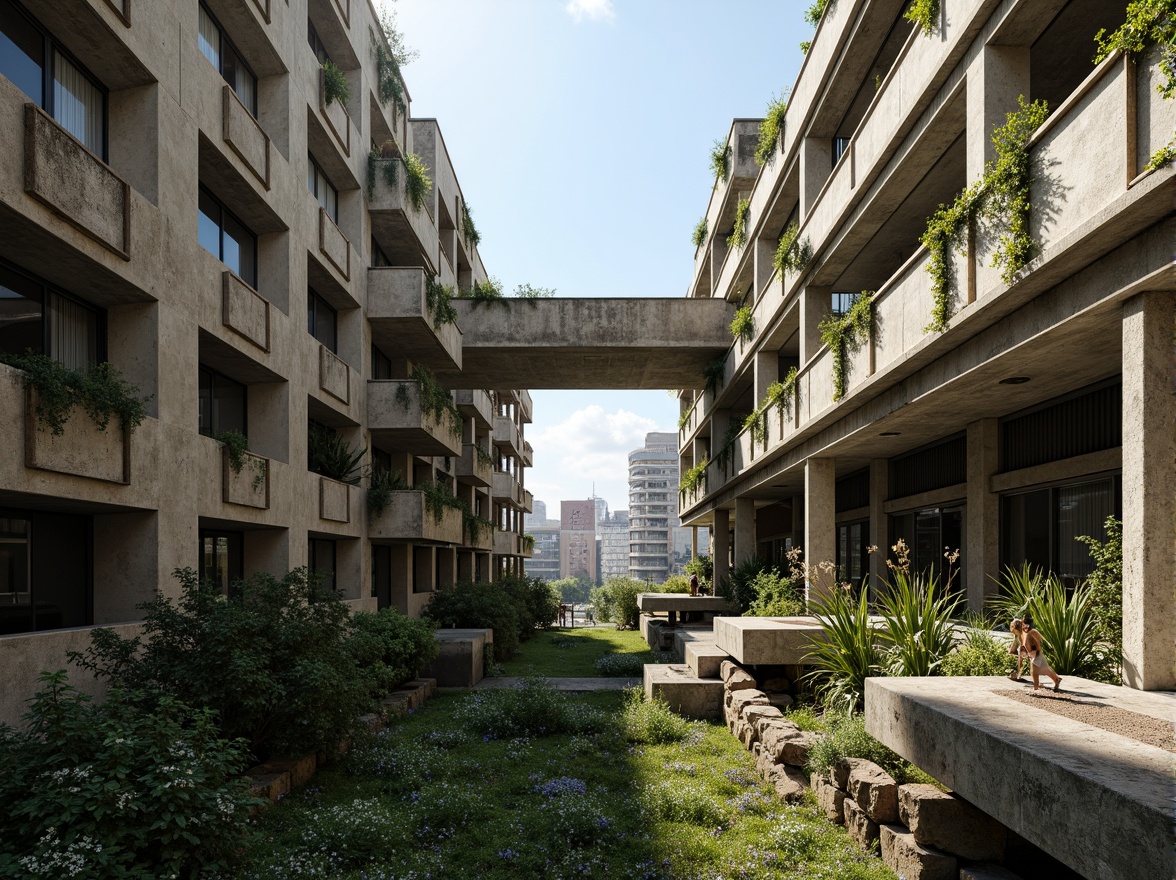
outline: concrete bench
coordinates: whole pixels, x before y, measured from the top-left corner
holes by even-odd
[[[436,633],[439,650],[438,656],[423,672],[424,677],[436,679],[437,685],[443,687],[472,687],[485,676],[485,647],[493,644],[493,629],[439,629]]]

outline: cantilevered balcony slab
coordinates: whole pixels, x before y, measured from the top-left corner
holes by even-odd
[[[408,198],[405,187],[406,172],[400,158],[369,158],[372,175],[372,189],[369,205],[373,235],[384,248],[393,263],[403,265],[421,265],[430,272],[440,271],[439,238],[436,224],[426,207],[415,208]],[[386,175],[387,169],[396,169]],[[388,180],[394,174],[395,180]]]
[[[1171,880],[1173,859],[1171,751],[1140,741],[1132,732],[1145,724],[1166,728],[1169,748],[1176,694],[1145,692],[1064,676],[1061,695],[1046,689],[1028,703],[1015,699],[1029,692],[1025,684],[1015,684],[1002,677],[867,678],[865,692],[866,729],[872,736],[952,789],[970,803],[1084,876],[1104,880]],[[1081,713],[1082,720],[1064,714],[1068,709]]]
[[[673,298],[589,299],[554,298],[534,300],[505,300],[499,303],[476,305],[472,300],[455,300],[462,340],[463,369],[466,375],[477,375],[485,387],[501,388],[562,389],[658,389],[686,387],[692,379],[701,388],[706,363],[731,346],[730,324],[735,306],[721,300]],[[460,375],[455,369],[438,372],[450,386],[458,382]]]
[[[460,429],[455,431],[448,420],[436,420],[421,407],[419,384],[413,380],[372,380],[367,383],[368,392],[368,419],[373,441],[389,451],[404,450],[418,455],[461,456],[462,440]]]
[[[373,540],[437,544],[460,544],[465,536],[461,511],[445,506],[440,511],[440,516],[435,516],[426,503],[424,492],[419,490],[399,490],[391,492],[391,499],[380,515],[373,517],[368,526],[368,536]]]
[[[397,351],[414,362],[424,363],[432,369],[462,369],[462,331],[453,323],[436,325],[427,302],[425,270],[418,268],[369,268],[367,276],[367,315],[371,325],[373,342],[385,351]]]
[[[492,497],[499,501],[506,502],[517,508],[522,508],[524,500],[524,491],[522,487],[512,474],[501,472],[494,472],[492,480]]]

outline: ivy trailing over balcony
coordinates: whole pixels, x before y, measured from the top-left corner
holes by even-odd
[[[350,85],[344,72],[328,58],[322,65],[324,76],[324,102],[328,106],[337,100],[341,105],[345,109],[350,100]]]
[[[439,282],[437,276],[431,274],[426,277],[425,295],[426,299],[426,306],[433,320],[433,325],[435,329],[447,324],[455,323],[457,317],[457,313],[451,302],[454,294],[454,288],[450,285],[444,285]]]
[[[731,461],[734,445],[743,429],[742,425],[747,418],[732,414],[725,433],[720,445],[719,451],[714,460],[720,469],[725,470]]]
[[[784,129],[787,101],[784,94],[772,97],[765,112],[765,116],[759,126],[757,146],[754,155],[755,162],[759,166],[771,165],[774,161],[777,154],[781,135]]]
[[[705,243],[708,231],[708,224],[707,219],[704,215],[695,226],[692,233],[692,242],[696,250]]]
[[[369,33],[372,57],[376,66],[377,95],[381,104],[385,106],[393,100],[402,117],[407,115],[407,105],[400,66],[401,62],[392,46],[392,40],[386,37],[381,39],[373,28],[369,28]]]
[[[905,19],[919,27],[925,36],[929,36],[933,34],[940,15],[941,0],[912,0],[904,13]]]
[[[471,214],[468,203],[463,201],[461,223],[462,221],[462,236],[468,248],[475,248],[480,242],[480,234],[476,226]]]
[[[414,210],[418,212],[426,207],[428,197],[433,185],[432,181],[428,175],[426,166],[423,160],[414,153],[407,153],[404,157],[404,162],[406,179],[405,183],[406,195],[408,201]]]
[[[477,461],[484,466],[493,468],[496,464],[494,456],[479,445],[475,444],[475,453]]]
[[[479,543],[481,538],[482,534],[488,532],[492,534],[495,527],[495,523],[488,519],[478,516],[471,512],[463,503],[463,526],[470,539],[470,543],[475,545]]]
[[[834,4],[835,0],[814,0],[804,13],[804,21],[812,26],[817,27],[825,12]],[[801,41],[800,45],[801,53],[806,55],[811,45],[811,41]]]
[[[445,389],[436,381],[428,367],[418,362],[409,376],[417,385],[421,412],[431,418],[436,424],[448,427],[450,433],[460,434],[462,426],[462,416],[453,400],[450,392]],[[396,389],[396,399],[406,411],[410,408],[411,400],[407,382],[401,382]]]
[[[754,317],[750,306],[742,306],[736,312],[729,328],[734,339],[748,342],[754,337],[755,329]]]
[[[704,386],[705,390],[710,392],[712,396],[716,396],[724,381],[726,359],[726,355],[719,355],[706,364],[704,368]]]
[[[792,222],[782,233],[773,258],[773,266],[781,276],[787,271],[799,273],[806,267],[812,256],[812,249],[808,237],[799,242],[799,228],[797,222]]]
[[[742,248],[747,242],[747,230],[750,208],[750,199],[743,198],[738,201],[736,210],[733,230],[727,239],[727,246],[733,248]]]
[[[679,490],[683,506],[685,505],[685,498],[687,494],[693,494],[700,488],[706,489],[706,471],[709,461],[704,457],[694,466],[686,470],[680,481]]]
[[[718,139],[713,143],[709,158],[709,165],[716,182],[726,183],[730,177],[731,148],[725,139]]]
[[[446,510],[454,509],[466,514],[468,509],[464,502],[454,496],[445,484],[434,482],[426,482],[413,487],[414,489],[422,492],[426,511],[431,515],[435,524],[439,525],[443,521]]]
[[[819,323],[821,341],[829,347],[833,358],[834,401],[840,400],[846,391],[848,360],[869,339],[873,329],[872,291],[863,291],[847,312],[842,316],[829,315]]]
[[[393,191],[397,190],[398,178],[398,168],[401,163],[394,143],[389,139],[380,147],[373,146],[368,154],[367,177],[366,185],[369,201],[373,196],[376,179],[377,168],[386,185]]]
[[[932,280],[933,312],[925,332],[946,330],[951,316],[954,288],[951,255],[965,242],[969,225],[978,223],[998,236],[991,266],[1001,268],[1001,279],[1008,285],[1032,257],[1036,246],[1029,233],[1031,203],[1032,167],[1028,142],[1048,116],[1048,106],[1043,99],[1029,103],[1020,95],[1018,111],[1007,114],[1007,122],[994,130],[992,137],[997,157],[986,165],[981,179],[961,192],[951,206],[942,205],[931,217],[919,242],[931,252],[928,270]]]
[[[138,386],[123,380],[119,371],[108,362],[94,364],[85,369],[71,369],[51,357],[28,350],[23,354],[0,353],[0,361],[23,372],[23,386],[35,390],[35,416],[38,423],[56,436],[61,436],[74,408],[79,406],[86,412],[101,431],[106,431],[111,419],[117,416],[122,429],[129,433],[141,424],[145,416],[145,403],[151,397],[141,398]]]
[[[379,517],[390,503],[392,492],[409,488],[400,471],[395,471],[382,467],[374,467],[369,478],[369,486],[366,497],[367,508],[372,517]]]
[[[797,383],[798,371],[796,367],[791,367],[782,381],[772,382],[766,391],[764,398],[754,412],[748,415],[743,424],[743,430],[751,432],[753,444],[758,441],[766,446],[768,431],[768,415],[773,406],[777,409],[778,417],[782,423],[786,414],[790,416],[793,410],[793,403],[797,399],[798,387]]]
[[[535,540],[534,536],[529,533],[523,533],[520,537],[521,550],[523,554],[533,553]]]
[[[226,451],[231,469],[235,475],[240,475],[245,465],[246,455],[249,451],[249,442],[246,436],[237,430],[231,430],[214,435],[213,439],[219,442]],[[264,483],[268,469],[266,459],[253,456],[250,460],[250,466],[253,471],[252,486],[254,491],[259,490]]]
[[[689,422],[694,410],[697,405],[697,401],[695,401],[687,410],[681,413],[678,419],[678,427],[681,431]]]
[[[1099,47],[1094,62],[1099,63],[1119,49],[1137,62],[1155,47],[1160,46],[1159,69],[1164,78],[1156,87],[1157,92],[1170,101],[1176,94],[1176,10],[1170,0],[1132,0],[1127,5],[1125,23],[1109,35],[1104,28],[1094,37]],[[1144,170],[1155,171],[1176,160],[1176,137],[1151,156]]]

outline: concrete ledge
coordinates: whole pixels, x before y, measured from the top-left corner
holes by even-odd
[[[995,692],[1016,687],[1002,677],[930,678],[870,678],[866,684],[866,729],[872,735],[949,787],[974,806],[1087,878],[1106,880],[1171,880],[1174,842],[1171,813],[1173,755],[1165,750],[1003,697]],[[1176,694],[1140,691],[1066,677],[1068,697],[1097,706],[1119,708],[1171,722],[1176,706]]]
[[[680,662],[684,661],[686,647],[691,644],[713,644],[714,639],[712,626],[697,624],[676,627],[673,631],[673,651],[675,656]]]
[[[678,593],[640,593],[637,598],[638,607],[643,612],[686,612],[693,611],[730,612],[734,610],[728,601],[722,597],[708,596],[694,596]]]
[[[713,643],[699,641],[686,644],[684,649],[685,663],[690,668],[694,675],[700,678],[718,678],[722,662],[730,659],[730,655]]]
[[[484,663],[485,645],[492,642],[491,629],[445,629],[436,631],[436,640],[439,646],[438,656],[425,670],[425,674],[436,680],[435,684],[444,687],[474,687],[485,675]]]
[[[644,668],[644,688],[647,699],[659,696],[667,702],[672,710],[688,718],[711,719],[723,717],[723,683],[718,680],[700,679],[692,675],[688,667],[677,664],[646,664]]]
[[[804,663],[814,639],[820,637],[823,631],[813,617],[764,618],[758,617],[715,617],[713,624],[715,644],[742,665],[800,665]]]

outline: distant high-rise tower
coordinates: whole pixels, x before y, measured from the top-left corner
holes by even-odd
[[[592,499],[572,501],[561,501],[560,556],[560,577],[587,577],[589,581],[595,583],[597,576],[595,506]]]
[[[629,575],[634,578],[659,583],[669,575],[671,550],[670,529],[680,524],[677,515],[677,492],[679,465],[676,433],[647,433],[645,446],[629,454]]]

